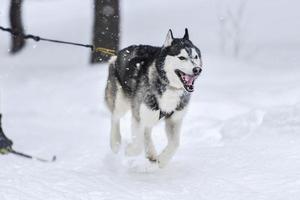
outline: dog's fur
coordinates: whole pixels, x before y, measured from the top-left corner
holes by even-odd
[[[111,121],[111,128],[110,143],[112,151],[116,153],[119,151],[121,143],[120,124],[120,119],[127,111],[131,110],[132,114],[132,143],[127,146],[126,153],[129,156],[134,156],[140,154],[144,147],[146,156],[150,161],[157,162],[160,167],[164,167],[172,157],[179,145],[180,135],[180,129],[193,88],[194,81],[200,73],[202,69],[201,55],[199,50],[189,39],[188,31],[186,28],[184,38],[173,38],[172,30],[169,30],[163,47],[155,47],[146,45],[130,46],[122,50],[115,56],[111,58],[109,66],[109,72],[107,84],[105,92],[105,100],[108,107],[112,114]],[[166,124],[166,131],[168,143],[165,149],[158,156],[151,138],[151,129],[160,119],[164,119]]]

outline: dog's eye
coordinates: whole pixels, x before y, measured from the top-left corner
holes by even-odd
[[[198,55],[197,54],[194,58],[194,59],[198,59]]]
[[[186,60],[186,58],[182,56],[178,57],[180,60]]]

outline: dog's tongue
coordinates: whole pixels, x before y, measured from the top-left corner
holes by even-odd
[[[183,77],[183,78],[186,82],[186,84],[190,86],[193,85],[193,82],[195,78],[195,76],[186,75],[186,73]]]

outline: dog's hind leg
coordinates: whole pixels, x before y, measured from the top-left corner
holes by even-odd
[[[132,137],[132,142],[129,144],[128,145],[126,149],[126,155],[129,156],[136,156],[140,154],[143,150],[144,144],[144,136],[145,128],[139,120],[137,120],[133,115],[132,118],[132,123],[131,127]]]
[[[120,123],[120,119],[130,108],[128,99],[125,96],[121,86],[116,76],[115,75],[115,62],[117,58],[117,57],[113,56],[109,62],[109,73],[106,87],[105,92],[105,101],[112,115],[111,118],[110,142],[110,145],[113,152],[116,153],[119,151],[121,143]]]
[[[145,131],[145,139],[144,137],[145,143],[145,154],[147,159],[148,157],[149,161],[156,162],[157,160],[157,153],[155,147],[153,143],[152,136],[151,134],[152,128],[146,128]]]
[[[113,115],[111,118],[111,124],[110,141],[110,145],[111,149],[114,153],[118,153],[119,150],[121,145],[121,141],[120,126],[120,119],[116,118]]]
[[[120,122],[120,118],[124,116],[130,108],[128,99],[124,96],[123,92],[119,83],[117,83],[118,89],[116,93],[116,96],[114,105],[114,109],[112,113],[111,120],[111,129],[110,140],[110,144],[112,151],[116,153],[119,151],[121,144]]]

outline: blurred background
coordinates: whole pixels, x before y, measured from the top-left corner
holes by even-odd
[[[192,41],[202,52],[204,67],[203,73],[196,83],[189,110],[182,129],[182,142],[178,152],[166,170],[151,171],[147,162],[141,158],[125,158],[122,153],[115,158],[110,152],[108,142],[110,116],[103,102],[104,89],[107,77],[107,56],[100,53],[93,53],[87,48],[45,42],[23,41],[0,30],[0,109],[3,114],[3,125],[6,133],[14,142],[15,148],[37,155],[46,156],[57,155],[58,160],[55,164],[45,165],[9,156],[0,156],[0,199],[9,199],[178,199],[294,199],[300,195],[300,150],[299,146],[300,118],[300,3],[296,0],[180,0],[165,1],[155,0],[0,0],[0,26],[12,28],[17,31],[47,38],[93,45],[118,50],[133,44],[146,44],[161,46],[170,27],[175,37],[182,37],[187,26]],[[154,131],[155,142],[159,151],[165,144],[164,128],[161,122]],[[124,144],[128,143],[130,132],[130,115],[122,121],[122,131],[124,135]]]
[[[75,0],[71,3],[66,0],[43,1],[33,0],[17,0],[13,1],[1,0],[1,25],[7,27],[14,25],[18,30],[18,24],[25,33],[37,34],[44,37],[88,43],[92,43],[97,34],[100,39],[101,33],[103,39],[101,44],[111,46],[117,49],[133,44],[145,43],[160,46],[169,27],[174,30],[175,35],[181,36],[185,27],[189,27],[194,42],[207,54],[219,54],[262,63],[267,65],[284,64],[288,61],[288,65],[298,65],[297,56],[299,52],[299,35],[300,30],[298,6],[297,0],[287,2],[283,0],[270,1],[228,0],[210,0],[188,1],[184,3],[180,1],[134,1],[130,2],[122,1],[93,1],[89,0],[83,1]],[[42,45],[28,41],[25,45],[27,53],[34,51],[47,51],[52,48],[57,49],[56,45],[46,43]],[[1,47],[2,51],[15,51],[8,36],[1,32],[3,40]],[[89,53],[84,49],[69,47],[75,51],[84,51],[83,56]],[[68,47],[60,47],[60,53],[69,53]],[[110,45],[109,37],[116,43]],[[67,58],[72,62],[74,58]],[[266,59],[266,55],[271,57]]]

